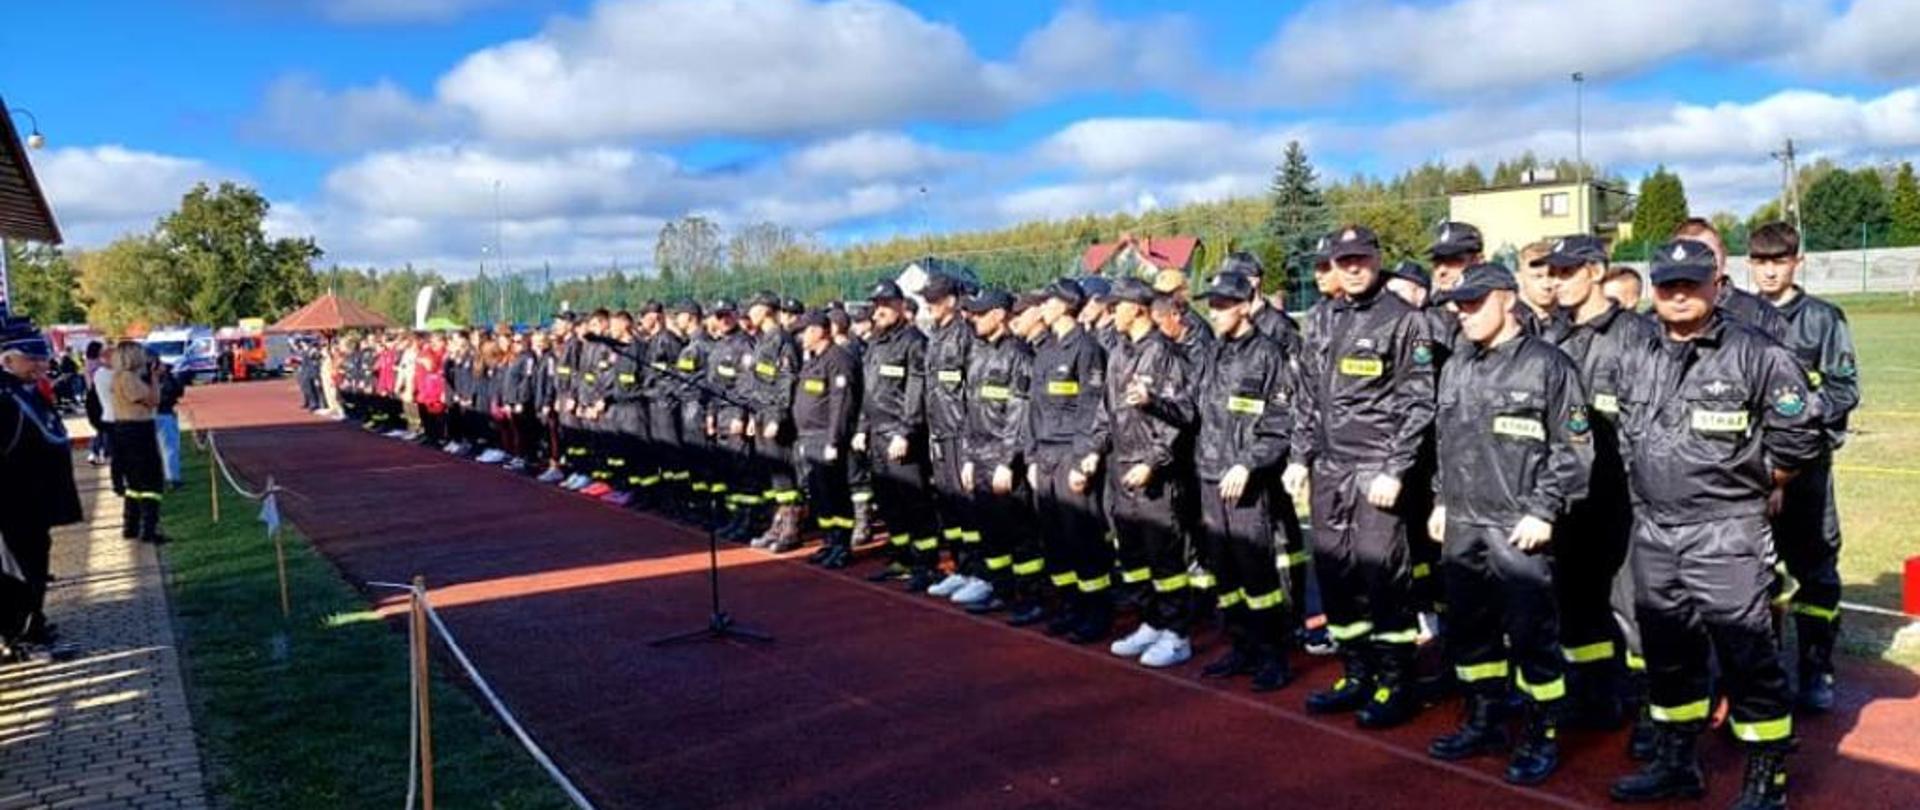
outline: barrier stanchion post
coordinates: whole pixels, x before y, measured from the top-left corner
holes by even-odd
[[[413,663],[415,670],[416,700],[419,721],[418,726],[422,806],[426,810],[434,810],[432,737],[431,733],[430,688],[427,654],[428,632],[425,607],[426,591],[423,576],[416,575],[413,579],[412,615],[414,644]]]
[[[283,610],[283,618],[290,618],[290,597],[284,546],[284,541],[278,531],[272,533],[274,540],[280,590],[280,598]]]
[[[211,503],[211,513],[212,521],[216,523],[220,521],[219,472],[217,459],[213,457],[214,451],[210,443],[206,450],[209,456],[209,480]]]

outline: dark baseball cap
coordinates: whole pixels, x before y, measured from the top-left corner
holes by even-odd
[[[1425,288],[1430,288],[1431,284],[1429,273],[1425,268],[1416,262],[1409,260],[1403,260],[1394,266],[1389,273],[1390,277],[1399,278],[1411,282]]]
[[[1256,279],[1264,277],[1264,266],[1256,255],[1247,251],[1235,251],[1227,256],[1221,263],[1218,272],[1223,273],[1236,272]]]
[[[1258,293],[1258,286],[1251,277],[1241,273],[1228,272],[1215,275],[1206,288],[1194,297],[1210,300],[1226,300],[1238,302],[1251,301]]]
[[[1046,287],[1043,291],[1046,299],[1056,299],[1064,301],[1071,307],[1077,308],[1083,305],[1087,298],[1086,292],[1078,282],[1069,278],[1061,278]]]
[[[668,313],[677,315],[682,314],[691,314],[697,316],[701,314],[701,309],[699,304],[690,299],[683,298],[672,302],[667,308]]]
[[[53,353],[51,344],[30,318],[23,316],[6,316],[0,323],[0,352],[19,352],[31,358],[40,359],[49,359]]]
[[[964,309],[969,313],[980,314],[997,309],[1011,309],[1015,302],[1014,297],[1008,292],[998,289],[985,289],[969,297],[964,304]]]
[[[1459,301],[1480,301],[1496,290],[1517,290],[1517,283],[1510,269],[1497,263],[1483,262],[1467,268],[1460,283],[1452,289],[1439,292],[1433,298],[1435,304]]]
[[[557,313],[553,316],[554,323],[565,323],[572,324],[578,321],[579,317],[578,313],[570,310],[564,310]]]
[[[812,327],[818,327],[824,329],[830,328],[830,319],[826,312],[817,310],[800,312],[794,326],[796,331]]]
[[[779,307],[782,312],[788,314],[798,315],[806,312],[806,308],[804,304],[796,298],[789,297],[780,301]]]
[[[1317,267],[1330,261],[1329,254],[1331,250],[1332,240],[1328,235],[1323,235],[1316,240],[1312,251],[1308,256],[1312,264]]]
[[[898,284],[891,280],[881,280],[872,287],[867,297],[868,302],[879,302],[903,300],[905,296]]]
[[[1153,288],[1142,279],[1127,277],[1119,280],[1113,284],[1112,300],[1143,305],[1149,305],[1158,297]]]
[[[960,296],[966,293],[966,285],[958,279],[942,274],[933,274],[928,277],[921,289],[921,296],[928,301],[935,301],[951,296]]]
[[[1086,295],[1089,302],[1104,301],[1111,299],[1113,291],[1113,283],[1107,278],[1100,276],[1084,276],[1076,280]]]
[[[641,309],[641,314],[660,314],[664,312],[664,308],[661,302],[649,298],[643,305]]]
[[[1377,235],[1370,229],[1363,226],[1350,226],[1329,235],[1331,244],[1328,251],[1329,260],[1335,260],[1358,256],[1378,257],[1380,252]]]
[[[1461,222],[1446,221],[1441,223],[1435,233],[1435,239],[1428,249],[1429,257],[1435,259],[1446,259],[1482,253],[1484,249],[1484,242],[1481,232],[1473,225]]]
[[[1703,284],[1713,280],[1717,267],[1717,258],[1708,244],[1696,240],[1682,238],[1669,241],[1656,248],[1651,255],[1649,277],[1655,286],[1677,281],[1690,281]]]
[[[1605,264],[1609,258],[1605,243],[1599,237],[1581,234],[1556,239],[1549,253],[1530,262],[1532,266],[1547,266],[1555,268],[1581,267],[1595,263]]]
[[[748,307],[757,306],[763,306],[775,309],[778,309],[780,305],[780,300],[778,295],[771,291],[764,290],[754,294],[747,302]]]
[[[717,316],[731,316],[737,314],[737,306],[733,300],[726,298],[720,298],[713,301],[709,307],[710,314]]]

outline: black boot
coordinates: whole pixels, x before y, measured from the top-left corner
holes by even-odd
[[[867,576],[869,582],[883,582],[905,580],[909,578],[912,572],[910,568],[897,560],[889,563],[880,570]]]
[[[1046,620],[1049,615],[1043,600],[1031,595],[1018,598],[1013,604],[1007,622],[1010,627],[1026,627],[1034,625]]]
[[[1313,693],[1307,699],[1305,707],[1310,714],[1330,714],[1356,711],[1366,704],[1374,690],[1373,676],[1363,652],[1366,646],[1364,640],[1357,640],[1341,648],[1345,668],[1344,675],[1334,683],[1330,689]]]
[[[1588,730],[1613,730],[1619,728],[1626,716],[1617,676],[1609,661],[1570,667],[1567,673],[1567,693],[1571,703],[1567,721],[1570,727]]]
[[[1369,645],[1374,648],[1373,658],[1377,666],[1375,687],[1370,699],[1356,713],[1356,722],[1362,729],[1386,729],[1396,727],[1410,721],[1419,709],[1419,702],[1410,682],[1413,647],[1409,644],[1376,644]]]
[[[1076,599],[1080,606],[1081,620],[1068,635],[1069,641],[1076,644],[1086,644],[1104,641],[1113,633],[1113,607],[1110,594],[1103,592],[1077,594]]]
[[[848,533],[844,530],[835,530],[830,532],[826,540],[829,550],[827,555],[821,562],[822,567],[831,570],[838,570],[846,568],[852,562],[854,555],[852,544]]]
[[[1507,736],[1499,721],[1499,709],[1503,702],[1498,696],[1482,692],[1473,692],[1465,698],[1463,722],[1454,732],[1434,739],[1427,749],[1430,756],[1443,761],[1455,761],[1503,750],[1508,744]]]
[[[1279,644],[1268,644],[1261,647],[1251,681],[1252,691],[1261,693],[1277,691],[1292,683],[1293,677],[1285,650]]]
[[[1803,710],[1818,714],[1830,711],[1835,700],[1832,655],[1837,632],[1837,618],[1830,620],[1822,617],[1796,613],[1795,620],[1799,652],[1797,705]]]
[[[747,507],[735,504],[726,523],[715,530],[718,539],[729,542],[739,542],[744,527],[749,518],[750,511]]]
[[[1615,782],[1610,791],[1611,797],[1617,801],[1634,803],[1660,801],[1679,798],[1698,799],[1706,793],[1704,774],[1700,767],[1695,749],[1697,728],[1660,727],[1658,731],[1655,756],[1637,772]]]
[[[1559,752],[1557,741],[1557,725],[1552,705],[1529,704],[1523,732],[1503,775],[1507,782],[1518,785],[1537,785],[1542,783],[1558,768]]]
[[[1753,748],[1748,756],[1742,791],[1731,810],[1783,810],[1787,807],[1786,798],[1787,776],[1785,769],[1786,748],[1778,744]]]
[[[939,580],[931,567],[915,566],[902,588],[909,593],[923,593]]]
[[[1259,664],[1258,657],[1238,641],[1226,653],[1205,667],[1201,672],[1203,678],[1226,678],[1253,673]]]
[[[1659,744],[1659,730],[1657,724],[1644,706],[1636,711],[1628,742],[1628,752],[1631,759],[1642,762],[1650,761],[1658,756]]]
[[[124,539],[137,539],[140,535],[141,509],[141,499],[132,497],[124,497],[123,502],[123,522],[122,535]]]
[[[1069,586],[1057,589],[1059,609],[1054,613],[1054,618],[1046,625],[1046,633],[1051,636],[1065,636],[1079,626],[1083,619],[1080,613],[1081,607],[1079,603],[1077,587]]]

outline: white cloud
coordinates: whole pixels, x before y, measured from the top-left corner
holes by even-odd
[[[1920,25],[1914,25],[1915,6],[1911,0],[1855,0],[1847,10],[1829,24],[1812,32],[1804,49],[1788,59],[1788,63],[1819,74],[1843,74],[1895,80],[1920,79]]]
[[[795,149],[785,160],[787,166],[798,175],[820,178],[842,178],[865,181],[894,178],[911,180],[953,169],[969,162],[968,156],[919,141],[900,133],[869,130]]]
[[[885,0],[835,0],[821,4],[792,0],[605,0],[583,18],[558,18],[538,35],[472,53],[437,83],[440,102],[471,115],[487,138],[518,141],[579,142],[619,137],[679,139],[713,135],[771,136],[842,131],[914,118],[953,121],[983,120],[1006,110],[1016,86],[1006,69],[980,62],[959,32]]]
[[[1192,19],[1179,14],[1163,14],[1136,20],[1121,20],[1102,17],[1090,2],[1076,2],[1061,9],[1045,26],[1026,35],[1017,51],[1018,75],[1037,96],[1074,89],[1108,89],[1128,91],[1181,87],[1206,80],[1199,64],[1201,34]]]
[[[68,242],[79,245],[96,245],[126,233],[149,231],[158,217],[176,208],[182,196],[198,182],[216,183],[223,179],[241,179],[238,174],[218,168],[202,160],[131,149],[116,144],[87,147],[61,147],[34,157],[34,170]]]
[[[243,128],[250,134],[292,146],[327,151],[340,151],[364,148],[392,142],[426,139],[454,128],[458,118],[451,111],[418,101],[393,82],[385,79],[368,86],[329,91],[311,76],[294,73],[274,80],[268,87],[259,112]]]
[[[1126,173],[1183,176],[1224,169],[1244,170],[1273,167],[1289,140],[1300,140],[1310,145],[1316,139],[1310,126],[1249,127],[1213,120],[1162,118],[1100,118],[1078,121],[1049,136],[1034,148],[1035,157],[1044,164],[1068,167],[1093,176]]]
[[[315,0],[316,9],[325,17],[336,22],[381,24],[450,21],[472,11],[502,4],[503,0]]]
[[[1568,80],[1573,71],[1584,71],[1590,80],[1630,74],[1685,54],[1739,61],[1768,57],[1790,47],[1822,23],[1820,6],[1812,0],[1609,0],[1605,2],[1554,0],[1455,0],[1449,3],[1415,5],[1384,0],[1319,0],[1286,20],[1256,58],[1252,94],[1269,103],[1334,100],[1369,82],[1383,81],[1402,94],[1462,96],[1476,92],[1513,90]]]

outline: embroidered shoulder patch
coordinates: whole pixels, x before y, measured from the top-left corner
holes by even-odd
[[[1411,358],[1416,365],[1429,365],[1433,360],[1433,353],[1432,346],[1430,341],[1421,340],[1416,342],[1411,354]]]
[[[1785,417],[1797,417],[1805,411],[1806,405],[1804,397],[1796,390],[1789,388],[1778,391],[1773,399],[1773,407],[1776,412]]]
[[[1591,428],[1588,410],[1585,406],[1575,406],[1570,412],[1566,422],[1566,428],[1570,433],[1579,434],[1584,434]]]

